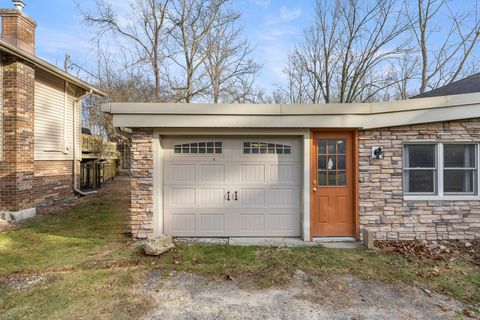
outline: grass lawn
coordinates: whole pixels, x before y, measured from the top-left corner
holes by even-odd
[[[128,211],[128,189],[126,183],[117,181],[93,199],[61,213],[36,218],[17,228],[0,233],[0,319],[66,319],[71,318],[94,319],[131,319],[139,317],[152,307],[153,301],[148,297],[142,295],[135,289],[149,271],[156,268],[192,272],[202,275],[215,281],[222,281],[227,275],[243,285],[259,288],[287,284],[295,270],[300,269],[309,274],[324,277],[334,276],[338,274],[351,274],[364,278],[396,283],[412,284],[446,293],[468,304],[475,309],[480,301],[480,268],[471,263],[458,260],[450,261],[437,261],[361,249],[351,250],[333,250],[320,247],[297,248],[238,247],[218,245],[182,245],[159,258],[144,257],[124,233]]]

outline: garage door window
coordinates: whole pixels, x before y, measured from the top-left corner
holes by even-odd
[[[248,155],[253,154],[272,154],[291,155],[291,146],[287,145],[270,143],[266,142],[243,142],[243,153]]]
[[[174,145],[174,154],[223,154],[223,143],[216,141],[213,142],[196,142],[181,144]]]

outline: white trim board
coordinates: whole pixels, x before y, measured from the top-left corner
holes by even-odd
[[[148,103],[110,103],[102,105],[102,111],[113,114],[113,126],[123,127],[182,128],[354,128],[367,129],[456,120],[480,117],[480,93],[465,94],[387,102],[343,104],[298,104],[294,105],[276,104],[222,104]]]
[[[475,118],[480,118],[480,104],[442,108],[440,113],[438,109],[431,109],[408,111],[403,111],[375,114],[343,114],[333,115],[329,114],[293,115],[284,114],[270,115],[263,115],[259,114],[251,115],[177,114],[113,114],[113,123],[114,127],[185,128],[254,128],[258,129],[263,128],[352,128],[369,129],[426,123],[439,122]]]

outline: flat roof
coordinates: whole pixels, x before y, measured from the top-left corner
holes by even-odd
[[[30,62],[39,68],[43,69],[43,70],[75,85],[87,91],[90,91],[95,94],[101,96],[106,96],[106,94],[87,83],[75,77],[42,59],[39,58],[20,49],[4,40],[0,39],[0,50],[12,55],[19,57],[25,60]]]
[[[475,118],[480,117],[480,93],[465,94],[404,100],[388,102],[337,104],[209,104],[163,103],[109,103],[102,105],[102,111],[112,114],[114,126],[132,127],[183,128],[366,128],[375,128]]]

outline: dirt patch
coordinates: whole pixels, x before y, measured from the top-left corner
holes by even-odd
[[[439,260],[460,259],[476,265],[480,267],[480,241],[476,240],[471,241],[444,241],[438,242],[416,241],[375,241],[375,246],[386,252],[391,252],[400,254],[406,256],[413,256],[435,260]]]
[[[281,288],[272,288],[260,290],[241,289],[235,281],[223,280],[211,282],[192,274],[157,270],[151,272],[140,290],[156,300],[156,309],[143,319],[317,319],[405,319],[462,318],[464,309],[461,303],[443,295],[426,291],[415,287],[392,285],[370,280],[364,280],[351,276],[337,276],[333,278],[322,279],[310,276],[298,269],[293,276],[291,283]]]
[[[0,232],[5,231],[14,227],[14,226],[6,221],[2,220],[0,220]]]
[[[13,289],[21,291],[28,289],[35,286],[41,285],[47,283],[51,281],[51,277],[44,275],[18,275],[18,276],[7,278],[0,279],[0,288]]]

